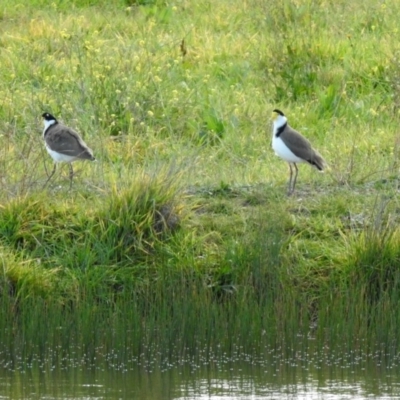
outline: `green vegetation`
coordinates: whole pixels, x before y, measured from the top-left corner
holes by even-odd
[[[139,354],[156,342],[164,354],[193,350],[197,343],[228,348],[237,342],[247,350],[259,351],[266,341],[298,342],[298,332],[314,335],[323,343],[396,344],[400,318],[400,242],[398,192],[400,85],[400,47],[397,39],[400,2],[358,2],[230,0],[212,1],[105,0],[4,1],[0,5],[0,47],[2,66],[0,73],[0,251],[2,263],[0,286],[2,318],[0,324],[3,346],[33,352],[50,344],[66,346],[75,341],[83,342],[88,355],[98,343],[132,349]],[[296,196],[286,197],[287,167],[270,149],[272,109],[278,107],[286,113],[291,124],[309,138],[331,166],[325,175],[301,164]],[[73,189],[69,192],[68,169],[61,166],[47,189],[42,189],[52,163],[42,144],[40,115],[46,110],[80,132],[97,157],[97,163],[76,163]]]

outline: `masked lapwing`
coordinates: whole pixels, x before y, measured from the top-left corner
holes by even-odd
[[[308,140],[298,132],[289,126],[286,117],[282,111],[275,109],[273,112],[273,129],[272,148],[278,156],[289,163],[290,175],[288,193],[290,195],[294,193],[298,172],[297,163],[308,163],[315,167],[321,171],[325,168],[326,163],[320,154],[313,148]],[[294,167],[295,171],[294,180],[293,177],[292,164]]]
[[[44,119],[44,125],[43,136],[46,149],[54,161],[54,167],[45,184],[45,187],[55,173],[57,163],[62,162],[66,162],[69,166],[70,188],[72,187],[73,171],[72,162],[78,160],[89,160],[94,161],[95,159],[92,151],[81,138],[77,132],[70,128],[58,122],[54,116],[48,113],[45,113],[41,115]]]

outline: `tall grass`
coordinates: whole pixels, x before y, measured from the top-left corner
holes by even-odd
[[[195,353],[196,346],[205,346],[209,353],[238,349],[262,353],[269,342],[302,347],[299,338],[317,337],[321,342],[340,345],[344,338],[354,346],[384,342],[393,349],[398,321],[398,262],[397,197],[399,84],[396,3],[352,2],[319,5],[315,2],[209,1],[52,1],[3,2],[0,14],[3,30],[0,39],[3,68],[0,72],[0,190],[1,306],[5,316],[0,322],[3,346],[33,354],[39,348],[45,353],[49,343],[64,348],[81,343],[91,358],[100,346],[120,349],[119,357],[150,352],[170,357]],[[296,197],[286,198],[287,166],[270,151],[270,109],[283,108],[291,124],[311,140],[329,162],[330,170],[323,176],[302,164]],[[98,163],[75,165],[74,186],[70,192],[65,168],[59,168],[48,189],[42,189],[52,163],[42,145],[40,115],[47,110],[81,133],[95,153]]]

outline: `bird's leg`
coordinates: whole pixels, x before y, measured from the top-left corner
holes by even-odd
[[[287,163],[289,164],[290,175],[289,184],[288,191],[288,195],[290,196],[292,192],[292,187],[291,185],[292,181],[292,177],[293,173],[291,163]]]
[[[56,170],[56,163],[54,163],[54,166],[52,171],[50,175],[44,185],[43,188],[46,187],[47,184],[50,180],[54,174]]]
[[[292,188],[292,193],[294,192],[297,179],[298,173],[298,168],[296,164],[297,163],[293,163],[294,166],[296,171],[295,174],[295,175]]]
[[[73,170],[72,163],[69,163],[69,169],[70,173],[69,171],[70,183],[70,191],[72,188],[73,172]]]

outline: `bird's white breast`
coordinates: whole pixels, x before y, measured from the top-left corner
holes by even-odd
[[[59,153],[50,149],[46,143],[46,149],[55,162],[71,162],[76,160],[77,158],[78,157],[72,156],[71,156]]]
[[[284,160],[288,162],[295,163],[299,163],[304,162],[306,161],[298,157],[288,148],[284,142],[280,137],[276,137],[274,133],[272,143],[272,147],[276,154]]]

